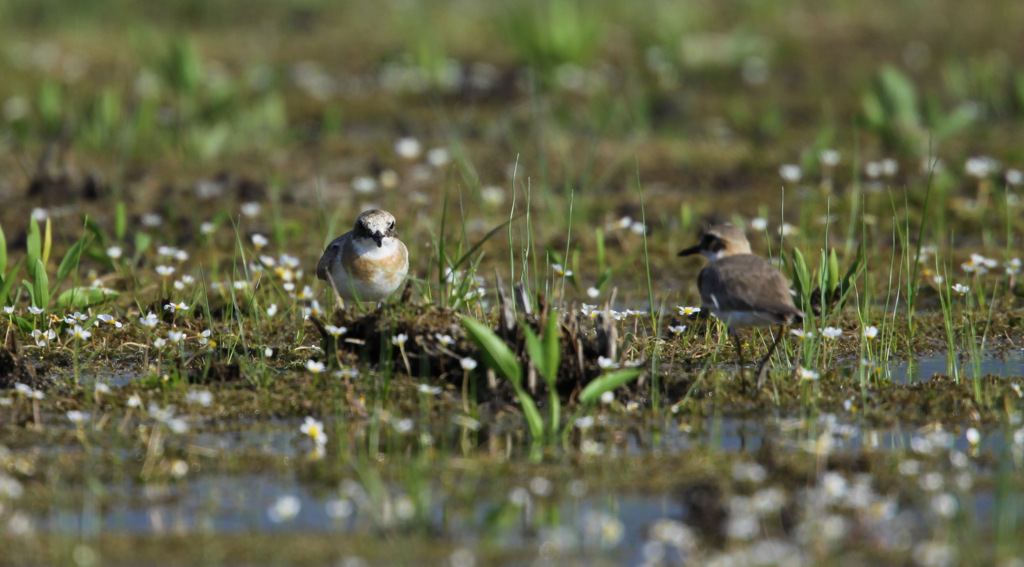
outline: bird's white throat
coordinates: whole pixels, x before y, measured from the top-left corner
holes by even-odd
[[[385,237],[382,241],[382,245],[378,247],[376,242],[371,238],[356,238],[352,241],[356,253],[361,257],[372,260],[382,260],[390,257],[398,251],[398,240],[393,237]]]

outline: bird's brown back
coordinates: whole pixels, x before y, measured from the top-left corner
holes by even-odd
[[[768,318],[775,324],[790,324],[805,314],[796,307],[789,290],[789,282],[777,269],[761,257],[751,254],[738,254],[723,257],[708,264],[698,275],[698,287],[704,304],[718,311],[756,313]]]

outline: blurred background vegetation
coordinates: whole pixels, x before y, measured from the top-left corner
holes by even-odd
[[[906,187],[929,173],[921,165],[928,154],[945,159],[955,176],[936,180],[948,189],[973,193],[975,181],[960,179],[968,156],[985,156],[1008,167],[1024,164],[1024,36],[1024,4],[1008,0],[978,2],[865,0],[688,2],[593,0],[515,0],[507,2],[315,1],[78,1],[0,0],[0,197],[34,207],[58,207],[83,194],[97,200],[100,212],[119,199],[135,213],[173,209],[205,179],[244,178],[270,187],[271,197],[285,204],[351,203],[342,216],[345,225],[369,201],[388,206],[413,194],[412,206],[440,202],[439,191],[454,187],[476,204],[491,186],[510,188],[513,170],[554,207],[565,207],[570,189],[602,198],[577,201],[576,218],[613,219],[637,213],[635,186],[640,180],[650,195],[654,225],[672,225],[684,200],[700,215],[728,208],[750,215],[777,208],[780,164],[800,164],[805,178],[828,178],[829,187],[858,183],[866,163],[889,157],[899,168],[886,183]],[[419,172],[394,151],[396,140],[408,136],[448,151],[455,166],[430,182],[417,182]],[[353,192],[356,178],[382,179],[383,172],[399,173],[399,194]],[[842,167],[821,165],[820,152],[832,148],[842,153]],[[10,209],[0,220],[18,233],[25,211]]]

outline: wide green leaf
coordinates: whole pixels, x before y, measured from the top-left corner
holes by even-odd
[[[108,299],[111,299],[117,296],[116,292],[110,293],[106,296],[101,289],[76,287],[66,290],[57,297],[55,305],[55,309],[59,310],[76,309],[80,310],[103,302]]]
[[[77,269],[83,250],[87,244],[88,240],[88,235],[84,235],[69,248],[58,267],[57,273],[57,277],[55,285],[58,286],[72,271]]]
[[[11,271],[4,276],[0,277],[0,305],[7,305],[10,301],[10,292],[17,280],[15,276],[20,268],[22,261],[20,261],[13,267]]]
[[[37,259],[34,280],[33,291],[34,293],[33,298],[37,307],[46,308],[49,302],[49,280],[41,259]]]
[[[27,262],[26,267],[29,278],[34,278],[36,266],[36,262],[41,256],[42,252],[41,235],[38,224],[34,217],[30,219],[29,229],[26,241],[26,256]]]
[[[548,375],[548,371],[545,366],[546,362],[546,358],[544,355],[544,348],[539,337],[526,323],[522,322],[520,324],[525,337],[525,341],[527,352],[532,362],[539,373],[547,380]]]
[[[582,391],[579,398],[582,403],[590,403],[595,402],[606,392],[611,391],[635,379],[644,371],[639,368],[620,369],[619,370],[604,374],[590,382]]]
[[[516,388],[521,387],[522,377],[522,369],[515,355],[505,342],[488,327],[477,320],[463,316],[461,321],[469,339],[477,345],[480,350],[484,363],[489,367],[511,381]]]
[[[542,440],[544,436],[544,428],[542,416],[534,401],[526,391],[520,387],[516,387],[516,393],[532,436],[533,440]]]
[[[7,266],[7,251],[6,240],[1,224],[0,227],[0,274],[5,274]]]

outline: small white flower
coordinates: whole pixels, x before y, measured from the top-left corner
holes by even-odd
[[[205,235],[209,235],[216,231],[216,226],[211,222],[203,222],[200,226],[200,232]]]
[[[268,509],[267,514],[271,521],[278,524],[293,520],[301,510],[301,501],[298,497],[290,495],[286,495],[278,498]]]
[[[778,229],[778,233],[782,236],[788,236],[793,235],[797,233],[797,228],[789,223],[785,222],[780,225]]]
[[[172,476],[176,479],[181,479],[187,474],[189,470],[189,466],[187,462],[183,460],[179,459],[175,459],[171,464],[170,468],[170,472]]]
[[[864,167],[864,172],[866,176],[870,179],[874,180],[881,176],[882,172],[882,166],[880,162],[872,161],[868,161]]]
[[[393,345],[398,346],[402,346],[407,342],[408,338],[407,334],[401,332],[400,334],[393,336],[391,341]]]
[[[605,404],[610,404],[615,400],[615,396],[614,392],[609,390],[603,393],[600,397],[600,401]]]
[[[443,346],[448,346],[453,345],[455,341],[450,335],[437,333],[436,332],[435,337],[439,343]]]
[[[416,159],[420,156],[422,149],[420,142],[416,138],[410,137],[403,137],[396,142],[394,148],[396,154],[400,157],[411,161]]]
[[[189,309],[189,306],[183,302],[177,303],[169,303],[164,306],[164,310],[170,311],[175,314],[178,311],[185,311]]]
[[[332,325],[325,325],[324,327],[327,332],[334,337],[339,337],[347,332],[347,327],[339,327]]]
[[[434,387],[427,384],[420,384],[418,387],[418,391],[423,394],[436,395],[438,394],[443,390],[439,387]]]
[[[39,308],[35,306],[29,306],[28,309],[29,312],[34,315],[38,315],[42,313],[44,310],[43,308]]]
[[[173,343],[178,343],[186,337],[183,331],[173,330],[168,330],[168,339]]]
[[[118,321],[112,316],[108,314],[99,314],[96,318],[100,321],[107,324],[112,325],[116,328],[122,328],[122,323]]]
[[[822,164],[828,167],[835,167],[840,162],[840,156],[839,152],[833,149],[824,149],[819,154],[819,158]]]
[[[879,331],[877,327],[873,326],[868,326],[863,330],[863,334],[864,338],[869,340],[874,339],[878,335]]]
[[[174,254],[173,253],[173,258],[180,263],[180,262],[184,262],[189,258],[189,254],[183,250],[176,250]]]
[[[3,309],[4,313],[9,315],[14,313],[15,312],[15,308],[12,304],[12,306],[4,306]]]
[[[176,268],[172,266],[164,265],[159,265],[154,268],[157,274],[165,278],[171,276],[175,272]]]
[[[561,264],[552,264],[552,269],[557,276],[571,277],[574,273],[570,270],[565,270]]]
[[[426,158],[429,164],[436,168],[440,168],[449,163],[450,159],[450,154],[446,148],[439,147],[428,150]]]
[[[71,422],[76,425],[80,425],[86,421],[89,417],[89,414],[81,411],[72,410],[68,411],[66,415]]]
[[[574,423],[575,427],[584,430],[591,428],[595,422],[595,418],[592,416],[584,416],[576,419]]]
[[[359,376],[359,371],[354,368],[347,368],[339,370],[335,375],[340,378],[354,379]]]
[[[92,333],[89,331],[76,324],[73,328],[66,329],[68,333],[73,335],[77,340],[85,340],[91,337]]]
[[[1020,259],[1016,257],[1004,262],[1005,271],[1007,275],[1015,275],[1021,273],[1022,263]]]
[[[106,249],[106,253],[108,257],[115,260],[121,258],[123,254],[123,252],[121,248],[117,246],[112,246]]]
[[[975,156],[967,159],[965,163],[965,173],[970,176],[980,179],[986,178],[992,174],[998,167],[998,163],[992,158],[985,156]]]
[[[818,372],[804,368],[799,368],[799,374],[800,378],[804,380],[816,380],[820,378],[820,374]]]
[[[209,342],[209,338],[213,332],[208,329],[200,333],[197,337],[198,343],[202,346],[206,346]]]
[[[968,442],[973,446],[979,444],[981,440],[981,435],[979,431],[975,427],[971,427],[966,430],[965,435]]]
[[[324,431],[323,423],[312,417],[307,416],[304,422],[300,428],[300,432],[311,438],[317,446],[324,446],[329,439]]]
[[[260,204],[256,202],[247,202],[242,204],[240,209],[243,216],[251,218],[259,215],[261,210]]]
[[[767,219],[759,217],[751,219],[750,224],[750,228],[755,231],[763,232],[767,229],[768,223]]]
[[[269,244],[269,240],[262,234],[256,233],[251,236],[251,240],[255,248],[258,250],[263,248]]]
[[[836,327],[826,327],[821,330],[822,336],[829,339],[836,339],[843,334],[843,330]]]
[[[970,291],[970,287],[959,283],[955,283],[951,288],[954,292],[960,295],[963,295]]]
[[[158,349],[159,349],[163,348],[166,344],[166,340],[162,338],[156,338],[153,342],[153,346]]]
[[[203,407],[210,407],[213,401],[213,395],[210,391],[204,390],[191,390],[186,393],[186,402],[192,404],[198,404]]]
[[[677,336],[683,333],[687,329],[686,325],[680,325],[678,326],[668,326],[668,330]]]
[[[779,167],[779,173],[783,180],[787,182],[799,182],[802,177],[802,170],[799,165],[791,164],[785,164]]]
[[[475,369],[478,364],[476,360],[470,357],[465,357],[460,360],[460,364],[461,368],[465,371],[471,371]]]
[[[99,382],[94,385],[94,390],[96,394],[108,395],[112,393],[110,386],[105,383]]]
[[[598,356],[598,366],[602,369],[607,369],[616,367],[614,360],[611,358],[602,356]]]
[[[678,311],[681,316],[688,316],[693,315],[701,311],[701,307],[685,306],[677,306]]]
[[[278,310],[278,306],[274,303],[269,306],[266,310],[266,312],[268,317],[273,317],[277,314]]]
[[[310,359],[305,364],[306,369],[311,372],[315,374],[320,373],[324,371],[326,367],[324,363]]]
[[[157,227],[161,225],[163,221],[163,217],[161,215],[154,213],[149,213],[142,215],[140,221],[142,225],[150,228]]]
[[[156,326],[159,322],[158,318],[153,312],[149,312],[146,316],[139,319],[141,325],[148,328],[152,328]]]
[[[1011,168],[1006,170],[1005,174],[1005,179],[1008,184],[1014,186],[1019,186],[1024,184],[1024,174],[1020,169]]]
[[[896,175],[899,170],[899,166],[898,162],[894,159],[890,158],[886,158],[881,161],[881,169],[882,175],[888,177],[892,177]]]
[[[600,290],[596,287],[590,286],[586,291],[587,296],[592,299],[597,298],[600,294]]]
[[[142,403],[141,399],[138,395],[132,394],[126,401],[127,407],[132,408],[136,408],[141,407]]]

